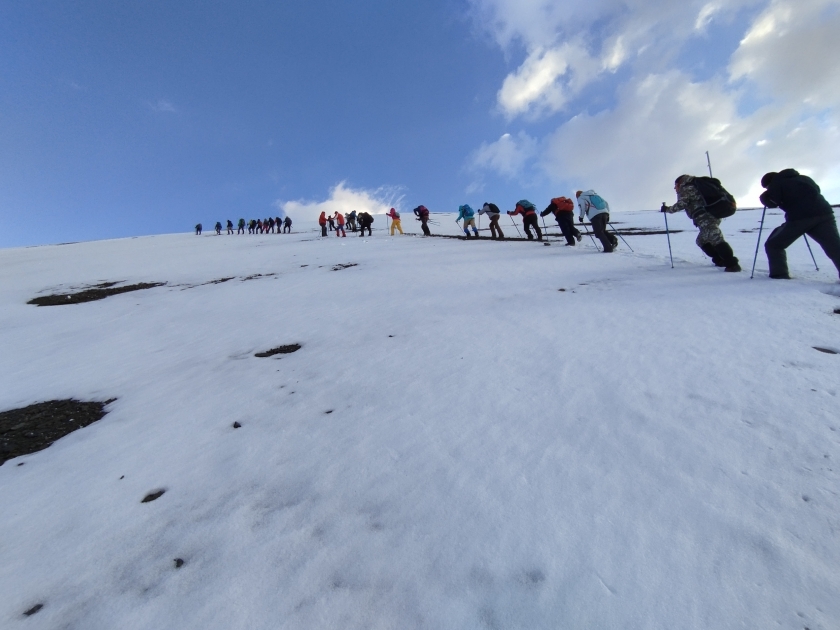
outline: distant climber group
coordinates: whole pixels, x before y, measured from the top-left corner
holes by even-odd
[[[809,177],[790,168],[777,172],[769,172],[762,177],[760,185],[767,190],[759,197],[765,208],[781,208],[785,213],[785,222],[772,232],[764,244],[772,279],[789,279],[785,249],[802,236],[809,236],[821,246],[840,274],[840,239],[832,206],[822,195],[819,186]],[[669,214],[684,211],[698,229],[696,244],[711,259],[712,263],[728,272],[741,272],[740,262],[721,231],[721,221],[737,212],[735,199],[715,177],[681,175],[673,182],[678,201],[670,206],[663,202],[659,211]],[[612,253],[618,246],[618,233],[610,222],[610,204],[592,189],[575,191],[580,224],[588,220],[593,229],[587,235],[599,239],[604,253]],[[334,231],[337,237],[346,237],[345,226],[352,232],[370,236],[374,217],[368,212],[354,211],[346,214],[321,212],[318,220],[322,237],[328,236],[328,231]],[[502,212],[495,203],[485,202],[477,214],[469,204],[459,206],[456,220],[467,239],[480,238],[475,216],[487,216],[492,241],[506,239],[499,221]],[[573,246],[583,239],[574,222],[575,201],[563,196],[552,198],[539,217],[553,216],[568,246]],[[524,230],[528,240],[543,241],[536,205],[523,198],[507,213],[510,217],[521,216]],[[247,225],[249,234],[276,233],[291,231],[292,219],[279,217],[250,221]],[[432,236],[429,226],[431,212],[421,204],[412,210],[425,236]],[[390,222],[390,234],[403,233],[400,213],[392,207],[385,215]],[[237,234],[245,234],[246,221],[239,219]],[[227,220],[227,234],[233,234],[233,222]],[[221,234],[222,224],[218,221],[215,225],[216,234]],[[196,234],[201,235],[202,225],[196,224]]]

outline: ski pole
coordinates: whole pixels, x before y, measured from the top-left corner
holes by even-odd
[[[757,241],[752,269],[750,279],[754,278],[754,273],[757,257],[758,250],[760,242],[766,210],[766,205],[763,210],[761,219],[760,228]]]
[[[631,252],[635,252],[634,251],[627,241],[624,238],[614,227],[610,222],[609,224],[610,226],[613,230],[616,235],[627,245]]]
[[[545,223],[544,216],[543,218],[541,214],[541,217],[543,225],[543,229],[547,236],[547,228]]]
[[[591,232],[587,229],[585,233],[590,236],[591,240],[592,240],[593,244],[598,251],[601,251],[596,242]]]
[[[666,234],[668,240],[669,254],[672,269],[674,268],[672,252],[670,238],[669,228],[667,218],[667,212],[663,212],[664,218],[665,218]],[[665,205],[663,201],[663,206]]]
[[[522,235],[517,226],[511,215],[507,215],[510,217],[513,224],[520,238],[522,237]]]
[[[818,267],[814,256],[808,239],[807,235],[803,234],[804,239],[810,253],[815,266],[816,270],[819,271],[819,267]]]

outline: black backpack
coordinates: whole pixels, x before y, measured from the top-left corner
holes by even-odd
[[[500,214],[500,210],[496,204],[490,203],[489,202],[485,204],[489,207],[491,214]]]
[[[721,184],[717,178],[701,176],[694,178],[692,183],[704,199],[707,212],[716,218],[721,219],[732,216],[736,210],[736,203],[734,198]]]

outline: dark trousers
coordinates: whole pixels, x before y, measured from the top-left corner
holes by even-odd
[[[371,228],[371,224],[360,224],[360,237],[364,236],[365,229],[367,229],[369,237],[370,236],[372,236]]]
[[[533,236],[531,232],[531,228],[535,229],[537,236],[537,240],[542,240],[542,234],[537,217],[536,212],[523,216],[523,226],[529,240],[533,240]]]
[[[788,268],[785,250],[802,235],[806,234],[819,244],[840,273],[840,238],[834,216],[823,216],[814,218],[791,221],[787,221],[773,231],[765,243],[765,251],[767,255],[771,276],[788,276]]]
[[[608,233],[607,229],[607,225],[609,222],[609,213],[603,212],[605,213],[600,213],[591,218],[591,224],[595,235],[601,242],[605,252],[612,252],[614,248],[619,244],[616,237]]]
[[[326,237],[327,235],[327,229],[326,224],[322,225],[321,226],[321,235],[322,237]]]
[[[555,214],[555,218],[560,229],[567,242],[568,245],[575,245],[575,239],[581,235],[574,224],[574,212],[559,212]]]
[[[426,236],[430,236],[431,234],[430,230],[428,226],[428,218],[422,218],[420,219],[421,223],[421,227],[424,235]]]
[[[289,225],[284,225],[283,232],[286,233],[290,233],[290,230],[291,226]]]
[[[490,224],[491,238],[496,239],[504,239],[504,235],[500,226],[499,221],[500,215],[494,215],[490,217]]]

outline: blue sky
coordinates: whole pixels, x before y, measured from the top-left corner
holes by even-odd
[[[572,0],[561,4],[544,0],[433,0],[425,3],[312,1],[304,2],[48,2],[2,3],[0,11],[0,247],[189,230],[197,222],[268,216],[279,206],[303,220],[321,209],[398,206],[407,211],[421,202],[434,211],[454,211],[459,204],[494,201],[504,208],[525,196],[540,205],[553,196],[592,186],[607,197],[615,210],[652,208],[672,196],[672,180],[682,172],[701,172],[710,149],[716,174],[747,205],[763,172],[793,165],[816,176],[828,192],[840,192],[837,121],[840,93],[836,61],[840,51],[832,35],[840,25],[836,1],[736,0],[731,2]]]

